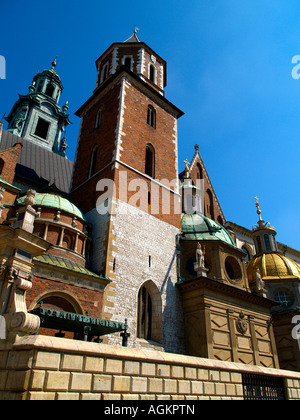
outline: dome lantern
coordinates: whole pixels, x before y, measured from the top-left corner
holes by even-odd
[[[264,252],[277,252],[278,250],[277,243],[275,238],[277,233],[274,227],[270,226],[270,223],[263,220],[261,216],[261,211],[257,195],[255,198],[256,202],[257,213],[259,216],[258,225],[253,226],[252,233],[252,237],[255,244],[256,256]]]

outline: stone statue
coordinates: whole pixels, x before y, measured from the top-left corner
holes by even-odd
[[[260,271],[257,267],[256,274],[256,286],[258,291],[261,291],[265,289],[265,284],[260,273]]]
[[[196,253],[196,260],[198,268],[204,268],[205,266],[205,262],[204,253],[202,249],[201,245],[198,241]]]

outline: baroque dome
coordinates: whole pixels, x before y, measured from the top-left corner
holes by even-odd
[[[227,230],[223,226],[211,219],[200,213],[190,214],[183,213],[181,216],[181,230],[182,236],[188,239],[197,240],[199,241],[206,240],[222,241],[236,248],[236,246],[231,236]]]
[[[53,208],[60,210],[75,216],[81,220],[86,221],[86,220],[82,212],[72,203],[67,199],[55,194],[45,193],[36,193],[34,200],[34,206],[46,207]],[[26,197],[26,195],[17,200],[17,204],[24,205],[24,201]]]
[[[300,278],[300,265],[295,261],[283,255],[278,252],[273,252],[269,253],[264,253],[261,255],[254,257],[249,263],[247,267],[247,272],[249,283],[252,283],[256,281],[256,270],[259,269],[261,275],[263,280],[282,279]]]

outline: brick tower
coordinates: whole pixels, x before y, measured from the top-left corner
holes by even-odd
[[[75,161],[71,198],[82,210],[92,226],[93,242],[90,258],[92,269],[113,280],[106,292],[102,315],[112,320],[127,318],[131,336],[129,344],[138,347],[161,346],[168,351],[182,351],[183,340],[180,332],[173,333],[175,323],[182,324],[181,311],[175,285],[177,279],[176,256],[176,235],[180,232],[181,215],[178,176],[177,145],[177,119],[184,114],[165,98],[164,91],[166,84],[166,62],[147,45],[139,40],[135,30],[132,36],[124,42],[112,44],[96,61],[97,71],[96,89],[91,97],[76,113],[82,119]]]

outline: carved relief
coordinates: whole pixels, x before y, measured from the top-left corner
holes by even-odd
[[[238,319],[236,323],[237,331],[244,335],[247,333],[248,329],[248,322],[243,313],[244,312],[241,312]]]

